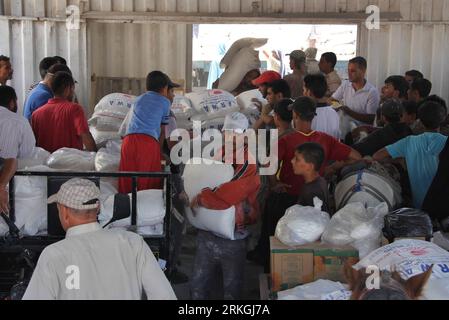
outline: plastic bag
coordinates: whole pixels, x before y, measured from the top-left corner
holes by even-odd
[[[393,212],[385,216],[385,226],[383,230],[384,236],[391,241],[397,238],[425,237],[426,239],[430,239],[433,234],[433,227],[432,222],[428,214],[420,210],[405,208]]]
[[[84,172],[95,170],[95,162],[96,152],[86,152],[75,149],[63,148],[53,153],[49,158],[47,162],[47,166],[53,169]]]
[[[191,121],[202,121],[209,120],[226,117],[227,114],[232,113],[238,111],[238,105],[236,100],[234,96],[228,92],[221,90],[203,90],[205,91],[196,92],[187,94],[186,97],[190,99],[192,106],[195,110],[196,114],[191,117]]]
[[[318,280],[318,281],[304,285],[289,290],[278,292],[278,300],[314,300],[312,301],[320,300],[324,300],[331,294],[342,291],[346,291],[347,287],[339,282],[335,282],[327,280]]]
[[[108,142],[111,141],[115,140],[119,140],[121,139],[121,135],[116,131],[99,131],[95,128],[94,127],[90,127],[89,129],[97,146],[97,148],[101,148],[105,147]]]
[[[47,161],[51,154],[47,151],[41,148],[37,147],[35,147],[30,157],[26,159],[19,159],[18,162],[18,170],[23,170],[27,168],[39,166],[46,164]]]
[[[174,100],[171,106],[171,110],[175,116],[177,120],[186,119],[188,119],[195,114],[195,111],[192,107],[192,105],[190,99],[184,96],[176,95],[178,96],[175,96]]]
[[[101,172],[115,172],[119,171],[119,167],[121,158],[121,143],[117,141],[110,141],[105,148],[100,149],[97,154],[95,160],[95,167],[96,171]]]
[[[288,246],[295,246],[304,245],[308,243],[312,243],[320,239],[330,220],[329,214],[321,211],[323,202],[317,198],[314,198],[315,207],[306,207],[295,205],[287,210],[285,216],[280,219],[276,229],[276,237],[283,243]]]
[[[130,109],[134,103],[136,97],[130,95],[119,93],[114,93],[106,96],[102,98],[95,108],[94,113],[92,117],[89,121],[89,125],[95,127],[99,131],[118,132],[119,129]]]
[[[350,245],[359,250],[359,256],[362,258],[381,246],[382,229],[384,225],[384,218],[388,213],[388,207],[385,202],[376,207],[366,209],[362,203],[351,203],[336,213],[332,218],[322,236],[322,241],[331,244],[341,246]]]

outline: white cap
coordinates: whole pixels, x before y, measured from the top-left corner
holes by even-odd
[[[237,112],[227,115],[223,127],[223,131],[229,130],[233,130],[235,132],[239,134],[243,134],[249,127],[249,122],[247,117],[241,113]]]
[[[100,203],[99,201],[100,195],[100,191],[96,185],[92,181],[88,180],[75,178],[70,180],[62,185],[58,193],[52,196],[48,200],[48,204],[58,203],[72,209],[83,210],[92,210],[98,208]]]

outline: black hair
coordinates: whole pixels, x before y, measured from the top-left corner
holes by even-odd
[[[419,108],[418,113],[418,117],[426,129],[433,130],[438,129],[444,121],[447,115],[446,111],[442,105],[436,102],[430,101],[425,101]]]
[[[296,148],[296,153],[301,154],[303,157],[306,163],[313,164],[315,169],[315,171],[320,171],[325,159],[325,153],[323,148],[320,144],[314,143],[304,143]]]
[[[64,91],[68,88],[72,86],[74,86],[75,83],[73,78],[72,75],[66,72],[57,72],[54,77],[51,87],[52,90],[55,96],[59,96],[63,95]]]
[[[417,115],[418,111],[418,105],[416,102],[412,101],[403,101],[402,104],[403,108],[405,112],[406,113],[410,115],[414,114]]]
[[[16,100],[17,100],[17,95],[14,89],[14,88],[4,85],[6,86],[0,86],[0,106],[6,107],[8,108],[11,101]]]
[[[54,65],[49,68],[48,73],[50,73],[54,75],[59,72],[65,72],[73,76],[71,71],[69,67],[63,64],[58,63]]]
[[[327,52],[323,54],[322,55],[322,56],[326,62],[330,63],[332,67],[332,68],[336,68],[335,67],[337,63],[337,57],[335,53],[331,52]]]
[[[304,79],[304,85],[307,89],[311,91],[315,98],[320,99],[321,99],[325,96],[328,89],[328,87],[326,79],[322,74],[310,74],[312,75],[307,75]]]
[[[147,77],[146,82],[147,89],[148,91],[159,92],[166,87],[168,87],[170,83],[170,79],[167,75],[160,71],[154,71],[150,73],[149,73]]]
[[[405,77],[398,75],[394,75],[396,76],[392,76],[388,77],[385,81],[385,84],[392,84],[395,90],[399,91],[399,98],[407,98],[408,92],[408,90],[410,87],[409,83],[406,81]]]
[[[0,55],[0,62],[10,62],[10,58],[6,56],[2,55]]]
[[[44,60],[43,58],[39,64],[39,72],[42,79],[44,79],[47,74],[49,69],[54,65],[58,63],[57,59],[54,57],[45,57]]]
[[[424,77],[423,73],[419,72],[421,71],[415,70],[410,70],[405,73],[405,75],[413,78],[414,80],[419,79],[423,79]]]
[[[432,84],[429,80],[425,79],[417,79],[413,81],[411,85],[411,90],[416,91],[418,92],[421,98],[426,98],[430,95],[432,88]]]
[[[361,69],[367,69],[367,60],[363,57],[359,56],[354,58],[349,61],[349,64],[354,64],[358,65]]]
[[[423,101],[429,101],[439,103],[441,105],[442,105],[446,112],[446,114],[448,110],[447,108],[447,104],[445,100],[437,95],[432,95],[428,97]]]
[[[404,112],[403,106],[400,100],[396,99],[388,99],[388,100],[384,102],[381,108],[379,108],[381,111],[381,115],[385,117],[388,122],[398,124],[396,123],[400,123]],[[384,111],[388,108],[393,108],[395,112],[391,112],[384,113]]]
[[[58,63],[65,65],[67,65],[67,63],[66,59],[62,58],[64,57],[58,56],[53,57],[56,59]]]
[[[291,91],[290,87],[286,81],[282,79],[281,80],[277,80],[267,84],[267,89],[270,87],[274,94],[282,93],[284,99],[285,98],[291,98]]]
[[[289,99],[284,99],[277,103],[274,107],[274,113],[279,116],[282,121],[290,123],[293,119],[293,113],[291,108],[289,107],[293,104],[293,100]]]
[[[293,110],[301,120],[309,122],[312,122],[316,115],[316,105],[315,101],[308,97],[301,97],[297,99],[293,105]]]

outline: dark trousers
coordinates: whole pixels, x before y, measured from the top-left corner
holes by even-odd
[[[217,287],[218,277],[219,273],[216,268],[221,268],[224,294],[224,300],[240,300],[242,296],[246,258],[246,251],[247,249],[246,240],[229,240],[218,237],[209,232],[199,231],[197,239],[197,250],[194,264],[193,277],[191,281],[191,294],[193,300],[207,300],[211,298],[211,288]]]
[[[280,219],[284,216],[287,209],[297,204],[299,198],[285,193],[270,193],[266,201],[264,212],[262,219],[262,225],[261,234],[257,245],[255,249],[264,262],[265,272],[270,272],[270,237],[274,236],[277,225]]]

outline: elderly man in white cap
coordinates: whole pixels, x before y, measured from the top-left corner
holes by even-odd
[[[250,235],[246,227],[257,222],[259,211],[257,196],[260,186],[260,179],[255,162],[251,160],[251,156],[248,152],[246,147],[239,146],[238,142],[234,147],[233,157],[234,177],[230,182],[226,183],[215,189],[204,189],[191,203],[191,208],[202,207],[212,210],[226,210],[234,206],[236,210],[236,224],[234,240],[224,239],[210,232],[199,231],[197,239],[197,249],[194,267],[194,273],[191,283],[192,299],[197,300],[210,299],[208,292],[216,277],[216,267],[220,267],[223,272],[224,300],[241,300],[244,281],[244,274],[247,246],[247,240]],[[226,135],[226,144],[235,144],[234,138],[242,137],[249,126],[248,120],[242,113],[233,113],[226,117],[223,130]],[[240,163],[236,155],[245,152],[244,162]],[[225,161],[226,154],[221,160]]]
[[[49,198],[49,203],[57,203],[61,225],[67,233],[66,239],[47,247],[42,253],[25,294],[24,300],[141,300],[145,294],[147,299],[156,300],[172,300],[176,299],[174,292],[149,247],[139,235],[123,231],[104,231],[97,222],[97,215],[99,211],[99,204],[100,191],[92,181],[80,179],[72,179],[64,184],[56,195]]]

